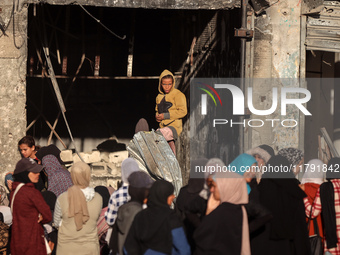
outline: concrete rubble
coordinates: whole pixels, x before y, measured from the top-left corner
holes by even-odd
[[[79,152],[79,155],[71,150],[63,150],[60,155],[61,158],[65,163],[67,167],[71,166],[74,163],[81,161],[80,156],[84,161],[84,162],[90,165],[91,169],[91,185],[94,187],[100,185],[107,186],[111,186],[117,190],[117,182],[121,180],[121,169],[122,161],[128,157],[128,151],[106,152],[101,152],[96,150],[89,152]]]

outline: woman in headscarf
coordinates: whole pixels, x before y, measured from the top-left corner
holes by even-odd
[[[39,165],[31,158],[22,158],[17,164],[13,175],[14,179],[13,188],[11,195],[13,219],[11,241],[11,254],[16,255],[46,255],[46,248],[44,238],[44,230],[41,224],[47,223],[51,221],[52,217],[50,209],[44,200],[40,191],[35,188],[34,184],[38,182],[40,173],[42,171],[43,167]]]
[[[275,155],[273,148],[268,145],[264,144],[259,146],[258,146],[247,151],[246,153],[252,156],[256,159],[258,168],[258,170],[256,173],[256,178],[258,183],[260,182],[263,172],[263,166],[265,166],[271,157]]]
[[[247,190],[249,197],[249,203],[245,205],[248,217],[250,234],[251,234],[271,219],[272,217],[271,213],[263,206],[261,205],[259,197],[258,185],[257,181],[254,177],[258,170],[257,163],[258,161],[252,156],[245,153],[240,155],[230,163],[228,167],[230,170],[239,174],[244,178],[247,184]]]
[[[305,192],[308,197],[308,201],[312,204],[313,204],[315,198],[318,190],[320,186],[324,181],[325,177],[325,173],[323,170],[323,165],[324,165],[322,161],[318,159],[312,159],[306,164],[305,171],[301,183],[301,187]],[[322,237],[323,237],[323,233],[322,224],[321,214],[316,218],[320,235]],[[314,225],[314,221],[310,218],[309,231],[309,236],[314,235],[315,233]],[[309,216],[309,214],[306,218],[306,219],[308,223]]]
[[[97,221],[100,215],[102,208],[102,197],[94,191],[94,188],[89,187],[91,176],[90,166],[83,162],[76,162],[71,168],[71,177],[74,185],[58,197],[55,208],[54,217],[54,224],[59,228],[58,235],[57,254],[64,255],[84,254],[99,255],[100,253],[97,231]]]
[[[192,235],[193,237],[194,230],[197,228],[205,214],[207,206],[207,200],[199,195],[204,188],[205,184],[205,177],[203,172],[195,172],[195,167],[204,167],[209,160],[205,158],[199,158],[191,161],[191,169],[190,178],[186,186],[182,187],[177,198],[175,207],[177,212],[180,216],[183,222],[189,243],[193,252],[195,249],[195,245]]]
[[[246,183],[245,179],[238,174],[231,172],[227,172],[223,173],[219,172],[214,175],[210,190],[215,199],[221,202],[219,206],[204,218],[194,234],[194,239],[196,243],[196,248],[195,255],[199,255],[212,254],[216,255],[220,254],[237,255],[250,255],[249,232],[247,214],[243,204],[248,204],[248,197]]]
[[[44,156],[42,159],[42,164],[45,168],[48,178],[48,191],[50,191],[54,193],[57,197],[61,194],[65,192],[70,187],[73,185],[71,177],[70,172],[63,167],[61,165],[56,156],[55,156],[51,154]]]
[[[117,214],[119,207],[128,202],[131,198],[128,192],[129,182],[128,183],[128,178],[132,172],[140,171],[138,164],[135,159],[131,158],[126,158],[122,163],[121,169],[122,181],[122,185],[118,190],[114,191],[110,198],[107,211],[105,213],[105,218],[108,225],[112,226],[114,223],[117,216]]]
[[[58,197],[62,193],[66,191],[67,189],[73,185],[72,182],[69,171],[64,167],[64,163],[60,157],[60,152],[59,148],[52,144],[51,145],[40,148],[36,154],[39,161],[45,167],[45,171],[47,175],[48,185],[47,191],[51,191]]]
[[[210,192],[210,188],[213,182],[213,178],[217,171],[216,169],[226,169],[226,167],[222,160],[218,158],[211,158],[206,164],[206,171],[205,173],[206,183],[202,192],[200,192],[200,196],[202,196],[206,197],[207,201],[207,203],[205,215],[208,215],[220,205],[220,200],[216,200],[214,196]]]
[[[268,162],[265,172],[258,187],[260,198],[260,203],[264,206],[271,212],[273,217],[271,221],[266,224],[255,233],[251,241],[252,255],[274,254],[272,253],[285,255],[289,254],[304,255],[310,254],[310,245],[308,237],[307,226],[305,218],[303,199],[306,195],[299,187],[298,181],[291,170],[289,161],[281,155],[271,157]]]
[[[61,152],[59,148],[53,144],[49,144],[51,145],[41,147],[36,153],[36,156],[39,161],[42,161],[43,157],[44,157],[48,155],[52,155],[56,157],[58,161],[61,165],[64,165],[64,162],[61,160],[60,155]]]
[[[325,242],[324,248],[325,254],[333,254],[337,255],[340,254],[340,220],[339,222],[340,208],[339,200],[340,196],[340,158],[332,158],[328,163],[326,170],[324,164],[321,170],[326,171],[326,176],[327,182],[322,183],[319,188],[317,192],[316,196],[314,200],[313,207],[307,197],[304,200],[306,211],[305,210],[306,216],[314,218],[318,216],[322,212],[321,216],[323,221],[324,233],[325,239],[324,244]],[[312,214],[310,214],[311,208],[312,210]]]
[[[149,193],[149,190],[153,183],[153,181],[147,173],[143,171],[139,171],[131,174],[128,179],[129,181],[129,193],[131,197],[130,201],[119,208],[118,213],[117,219],[116,223],[113,228],[113,234],[110,241],[110,246],[114,252],[113,254],[119,253],[119,255],[123,255],[123,247],[130,228],[134,219],[136,214],[141,211]]]
[[[174,188],[172,184],[164,180],[158,180],[151,187],[147,203],[148,207],[137,214],[134,219],[124,245],[124,250],[125,254],[169,254],[190,255],[190,247],[188,243],[181,223],[174,211],[170,207],[175,197],[174,194]]]
[[[292,173],[294,173],[294,175],[298,175],[298,174],[301,170],[304,160],[304,155],[302,151],[300,149],[294,148],[288,147],[290,148],[284,148],[279,151],[278,154],[286,158],[288,161],[292,170]]]
[[[239,174],[244,177],[247,183],[247,191],[249,195],[251,188],[249,184],[255,175],[256,171],[257,162],[255,158],[249,154],[243,153],[237,157],[229,164],[228,169],[233,172],[235,172]]]

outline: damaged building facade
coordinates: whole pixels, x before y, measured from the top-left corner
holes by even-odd
[[[56,144],[61,150],[72,149],[82,152],[91,151],[108,138],[117,137],[120,142],[128,143],[133,137],[135,124],[143,116],[149,123],[150,128],[157,129],[157,123],[154,119],[155,98],[158,92],[158,76],[165,68],[173,71],[177,79],[177,86],[186,96],[190,106],[190,80],[196,77],[216,77],[277,78],[334,77],[336,73],[339,47],[338,34],[340,27],[331,17],[339,15],[339,3],[335,1],[249,1],[225,1],[221,0],[207,1],[178,0],[168,1],[103,1],[99,0],[83,1],[54,0],[38,1],[20,1],[13,5],[13,1],[4,0],[0,7],[0,22],[3,30],[0,34],[0,124],[0,167],[2,175],[13,170],[20,155],[17,149],[17,141],[27,133],[34,136],[39,145]],[[298,125],[288,130],[281,126],[253,127],[232,127],[225,133],[214,132],[208,123],[201,123],[201,132],[211,143],[200,145],[200,139],[194,140],[201,151],[229,162],[239,153],[261,144],[271,145],[276,151],[285,147],[295,147],[304,150],[309,158],[316,157],[318,144],[317,137],[321,123],[325,126],[332,140],[338,140],[336,130],[337,101],[338,89],[333,85],[309,88],[304,82],[295,85],[309,90],[321,98],[313,97],[306,107],[312,111],[313,117],[305,117],[297,108],[290,112],[293,118],[299,120]],[[198,109],[189,109],[189,114],[184,120],[184,129],[177,143],[178,159],[185,180],[188,176],[190,143],[189,119]],[[272,102],[272,84],[252,84],[246,81],[243,90],[253,86],[253,100],[255,109],[268,109]],[[332,105],[334,111],[319,112],[325,104]],[[279,109],[270,116],[256,118],[281,118]],[[223,144],[223,151],[214,151],[214,144]],[[232,108],[231,100],[226,106]]]

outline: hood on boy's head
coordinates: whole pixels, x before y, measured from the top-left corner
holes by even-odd
[[[169,70],[165,69],[161,74],[159,77],[159,84],[158,89],[161,94],[164,94],[163,90],[161,88],[161,82],[163,77],[169,75],[171,75],[173,79],[173,84],[170,91],[172,91],[175,86],[175,78],[174,76]]]

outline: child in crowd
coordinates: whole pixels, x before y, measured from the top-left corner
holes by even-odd
[[[182,131],[182,120],[187,114],[187,104],[185,95],[182,92],[175,88],[175,79],[173,74],[169,70],[164,70],[161,74],[159,78],[159,84],[158,88],[159,92],[158,96],[156,98],[156,121],[159,122],[160,131],[168,142],[171,148],[176,156],[175,144],[174,143]]]
[[[22,156],[23,157],[27,158],[31,158],[37,161],[35,154],[36,154],[37,150],[35,145],[35,141],[33,137],[28,135],[29,136],[24,136],[18,143],[19,150]]]
[[[35,141],[33,137],[28,135],[20,139],[18,143],[18,148],[23,158],[30,158],[34,159],[38,164],[40,162],[36,156],[37,151],[40,147],[35,145]],[[40,176],[39,177],[39,181],[34,185],[41,191],[45,191],[47,186],[44,184],[47,183],[47,178],[46,174],[43,169]],[[5,184],[9,191],[13,190],[12,189],[13,177],[13,172],[10,172],[6,174],[5,179]]]

